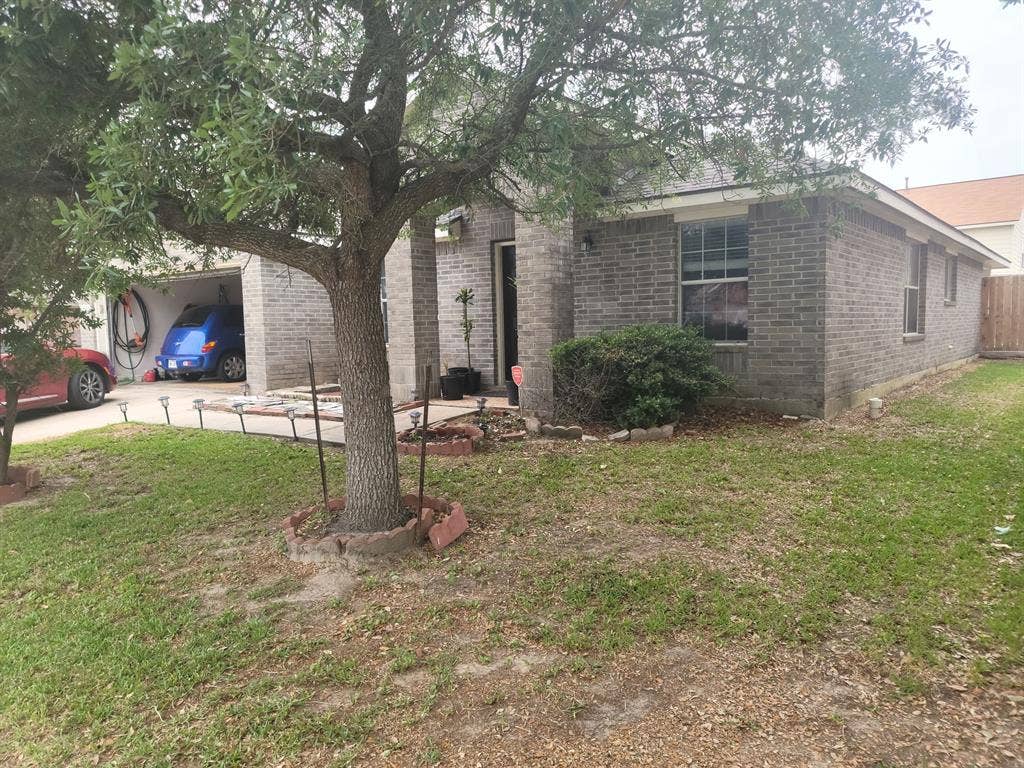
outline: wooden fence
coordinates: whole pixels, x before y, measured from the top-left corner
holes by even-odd
[[[1004,275],[984,278],[982,286],[982,354],[995,353],[987,356],[1024,356],[1024,275]]]

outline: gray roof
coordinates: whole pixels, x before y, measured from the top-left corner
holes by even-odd
[[[613,196],[620,201],[649,199],[729,187],[737,185],[733,169],[707,161],[691,169],[678,168],[671,161],[659,168],[639,170],[624,179]]]

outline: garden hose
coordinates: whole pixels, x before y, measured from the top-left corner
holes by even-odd
[[[134,381],[134,372],[141,363],[149,341],[150,323],[148,308],[144,301],[135,289],[130,289],[117,298],[113,311],[112,328],[115,361],[120,369],[129,371]],[[127,365],[122,359],[121,352],[127,354]],[[132,309],[133,302],[137,309]],[[133,362],[133,354],[136,358]]]

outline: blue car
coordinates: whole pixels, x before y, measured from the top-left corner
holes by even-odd
[[[176,378],[193,381],[208,375],[216,375],[228,382],[236,382],[245,379],[246,373],[243,310],[241,305],[218,304],[189,307],[185,309],[172,326],[165,338],[160,354],[156,356],[156,363],[166,373]]]

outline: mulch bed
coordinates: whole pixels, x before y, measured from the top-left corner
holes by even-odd
[[[426,429],[427,440],[426,453],[432,455],[462,456],[472,453],[476,445],[484,436],[484,432],[478,427],[471,424],[447,424]],[[398,453],[405,455],[419,455],[421,447],[422,428],[414,430],[406,430],[398,433],[397,438]]]

